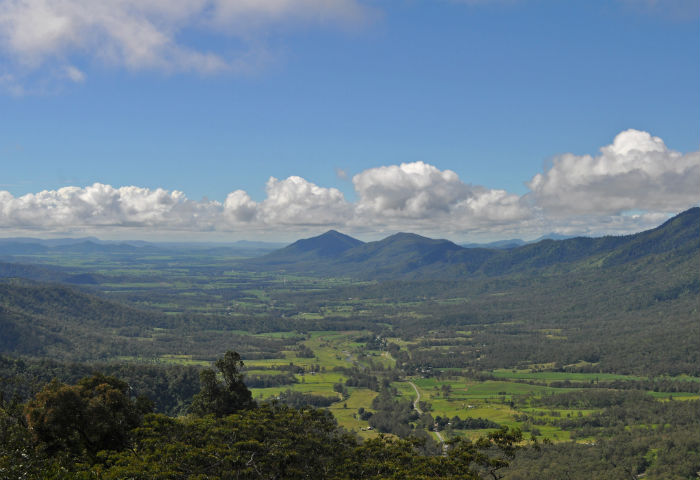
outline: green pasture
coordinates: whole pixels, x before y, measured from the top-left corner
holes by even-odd
[[[571,418],[580,416],[589,416],[595,412],[600,411],[596,409],[570,409],[556,408],[534,407],[526,407],[519,409],[523,412],[527,413],[531,416],[539,418],[544,418],[549,420],[557,418]],[[551,412],[557,412],[560,416],[558,417],[551,415]]]
[[[367,430],[368,423],[359,419],[357,415],[357,410],[361,407],[367,409],[372,402],[377,393],[364,388],[355,388],[350,390],[350,395],[346,400],[337,402],[331,405],[329,409],[337,420],[339,425],[351,431],[354,431],[363,438],[369,438],[377,436],[377,432],[373,430]]]
[[[455,416],[462,418],[485,418],[505,426],[522,428],[523,424],[515,420],[515,416],[519,411],[510,406],[510,400],[514,395],[539,394],[568,390],[501,381],[470,382],[465,379],[443,381],[433,378],[413,379],[421,395],[421,399],[431,404],[430,414],[434,417],[438,416],[451,418]],[[568,441],[570,437],[569,433],[557,427],[549,425],[538,426],[541,436],[549,438],[554,441]],[[453,430],[451,434],[475,438],[483,435],[490,430]],[[401,393],[415,399],[415,393],[408,383],[394,383]],[[576,410],[559,410],[561,417],[579,415]],[[442,394],[441,386],[449,383],[452,389],[447,398]],[[531,413],[538,411],[548,412],[552,409],[526,409]],[[594,410],[586,410],[583,414],[590,414]]]
[[[469,384],[467,388],[467,398],[475,398],[488,399],[501,396],[510,397],[515,395],[555,393],[569,391],[572,389],[555,388],[543,386],[512,382],[487,380],[483,382]]]
[[[248,376],[272,376],[277,375],[281,373],[283,373],[282,370],[252,369],[246,369],[245,371],[245,375]]]
[[[192,355],[183,355],[169,354],[165,354],[158,357],[163,363],[167,363],[183,365],[198,366],[211,366],[212,362],[203,360],[196,360],[192,358]]]
[[[676,400],[696,400],[700,399],[700,395],[696,393],[684,392],[671,392],[673,393],[665,392],[653,392],[651,391],[647,393],[655,398],[663,401],[667,401],[671,399]]]

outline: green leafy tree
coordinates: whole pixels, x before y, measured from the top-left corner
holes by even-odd
[[[231,414],[240,410],[254,408],[255,404],[250,391],[244,383],[242,369],[244,365],[239,354],[233,351],[227,351],[224,356],[216,361],[215,365],[223,378],[223,382],[218,379],[216,372],[212,369],[204,369],[200,374],[201,391],[193,399],[190,411],[195,414],[201,416],[212,414],[219,417]]]
[[[80,380],[77,385],[71,386],[54,381],[46,385],[24,409],[29,429],[34,438],[49,455],[61,452],[79,455],[85,453],[94,458],[97,452],[103,450],[121,450],[129,445],[129,431],[140,424],[143,411],[142,407],[148,404],[143,401],[135,402],[129,397],[129,385],[115,378],[98,374]]]

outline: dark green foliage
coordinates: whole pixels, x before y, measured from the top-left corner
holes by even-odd
[[[694,479],[700,468],[700,402],[696,400],[688,401],[659,401],[642,391],[630,390],[590,389],[518,400],[525,405],[552,408],[579,409],[598,409],[589,415],[555,416],[519,415],[518,420],[528,425],[553,425],[571,432],[571,438],[582,443],[543,444],[540,449],[520,452],[506,479],[528,479],[535,475],[539,478],[569,478],[573,480],[641,477],[655,479]]]
[[[437,430],[440,431],[448,427],[452,429],[462,430],[477,429],[499,429],[503,427],[500,424],[484,418],[474,418],[472,417],[461,419],[458,415],[451,418],[436,416],[434,420]]]
[[[212,369],[203,369],[200,373],[201,390],[193,399],[190,411],[195,414],[201,416],[212,414],[218,417],[231,414],[240,410],[254,407],[255,403],[252,399],[252,394],[243,381],[243,374],[241,370],[244,365],[238,352],[227,351],[224,356],[216,361],[215,366],[223,378],[223,382],[218,380],[216,372]]]
[[[284,338],[280,339],[253,337],[235,332],[241,325],[230,325],[230,320],[201,315],[170,315],[136,308],[101,298],[67,286],[39,284],[16,280],[0,282],[0,327],[3,333],[0,337],[0,353],[41,356],[74,360],[91,361],[102,360],[125,355],[150,357],[181,351],[198,354],[207,359],[212,359],[212,352],[223,351],[233,345],[248,358],[275,358],[280,351],[295,343],[297,338]],[[269,326],[277,328],[280,323],[276,321]],[[260,329],[266,322],[261,322]]]
[[[199,369],[190,366],[172,365],[156,365],[129,363],[99,363],[89,364],[72,362],[68,363],[45,359],[40,360],[20,359],[0,355],[0,395],[10,398],[16,397],[21,401],[26,401],[33,396],[47,383],[53,379],[72,385],[84,377],[97,374],[103,374],[120,378],[127,382],[133,396],[145,396],[154,402],[155,411],[170,414],[184,413],[191,402],[193,397],[199,390]]]
[[[311,349],[304,345],[300,345],[297,349],[297,351],[296,356],[300,358],[314,358],[315,356],[314,352]]]
[[[608,389],[623,390],[636,390],[673,393],[682,392],[700,393],[700,382],[668,377],[640,380],[608,380],[604,382],[597,381],[593,382],[571,381],[568,380],[548,382],[550,387],[559,388],[574,388],[578,389],[585,388],[599,388],[604,387]],[[532,383],[529,381],[520,380],[525,383]]]
[[[280,393],[274,400],[294,408],[315,407],[327,407],[339,400],[337,396],[325,396],[306,393],[295,391],[289,389]]]
[[[643,478],[653,480],[691,480],[697,478],[697,473],[700,469],[700,429],[697,424],[677,427],[660,427],[656,429],[643,429],[621,430],[611,436],[592,443],[572,443],[546,444],[537,449],[524,449],[520,451],[506,472],[505,480],[529,480],[533,478],[543,479],[600,480],[634,478]]]
[[[82,380],[76,385],[70,386],[56,382],[49,383],[25,408],[28,427],[35,439],[47,453],[70,452],[75,455],[86,453],[92,458],[100,450],[117,450],[125,448],[128,444],[128,435],[130,430],[138,425],[144,412],[138,408],[148,403],[134,402],[129,396],[129,386],[116,378],[97,375]]]
[[[157,415],[148,417],[143,426],[134,432],[136,455],[126,452],[108,454],[103,457],[104,467],[100,469],[105,480],[126,478],[141,479],[165,479],[201,476],[211,479],[256,479],[260,478],[313,479],[470,479],[491,478],[489,472],[497,472],[503,469],[514,452],[514,446],[521,438],[519,432],[502,431],[478,442],[457,441],[452,444],[446,456],[427,456],[420,453],[422,442],[414,440],[396,440],[381,438],[360,443],[352,436],[340,431],[329,413],[317,410],[296,410],[285,407],[265,405],[259,408],[216,420],[211,417],[184,422]]]
[[[0,351],[7,353],[40,355],[55,354],[62,356],[69,352],[94,359],[102,357],[106,350],[114,354],[120,351],[124,352],[123,343],[114,339],[109,346],[103,345],[103,330],[135,325],[148,325],[152,327],[169,327],[167,317],[161,314],[142,311],[80,292],[66,286],[36,284],[20,281],[7,281],[0,284],[0,326],[7,335],[0,337]]]
[[[477,480],[485,478],[501,479],[500,472],[508,466],[508,460],[514,456],[522,437],[520,430],[502,429],[474,442],[457,439],[451,441],[445,455],[422,455],[418,453],[426,447],[424,441],[414,438],[406,440],[395,440],[384,437],[366,441],[354,451],[344,475],[337,478],[350,479],[422,479],[426,480],[434,478],[447,479]]]
[[[104,479],[132,478],[137,479],[168,478],[181,478],[198,474],[213,478],[324,478],[325,474],[338,468],[339,453],[354,444],[354,439],[340,432],[330,414],[314,410],[298,411],[279,406],[275,407],[263,407],[216,420],[211,417],[183,422],[161,416],[150,416],[142,427],[134,432],[137,456],[128,453],[114,454],[106,457]]]
[[[413,431],[411,423],[417,421],[419,417],[418,413],[413,409],[413,405],[411,400],[407,398],[396,398],[396,392],[391,389],[383,389],[373,400],[371,406],[375,411],[369,419],[369,424],[380,432],[385,433],[391,433],[403,437],[407,437],[412,434],[418,435],[424,438],[427,437],[423,431]]]
[[[599,409],[590,415],[548,419],[529,415],[518,415],[519,421],[528,422],[537,425],[545,425],[550,424],[571,431],[572,438],[587,437],[594,435],[610,435],[631,425],[667,425],[675,427],[687,425],[700,425],[700,401],[684,401],[678,402],[670,401],[662,402],[641,391],[586,390],[579,392],[565,393],[530,399],[530,405],[563,408]]]
[[[235,414],[218,418],[211,416],[174,419],[160,414],[146,415],[142,422],[125,414],[135,408],[125,396],[126,384],[112,378],[99,376],[84,379],[73,387],[52,383],[26,407],[29,424],[25,423],[19,407],[0,403],[0,475],[7,480],[34,478],[133,479],[256,479],[263,478],[348,480],[362,478],[478,479],[493,476],[507,465],[521,439],[519,431],[502,430],[476,442],[454,440],[445,455],[424,455],[424,442],[416,440],[396,440],[381,438],[360,443],[356,437],[340,429],[329,412],[313,409],[294,409],[277,404],[242,410]],[[222,368],[231,382],[228,360],[224,358]]]
[[[380,383],[378,378],[374,375],[364,372],[360,371],[359,369],[355,368],[348,373],[348,378],[345,383],[346,386],[355,387],[360,387],[367,388],[374,391],[380,391]]]

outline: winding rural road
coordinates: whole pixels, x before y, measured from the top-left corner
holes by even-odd
[[[420,393],[416,385],[413,382],[409,381],[408,382],[414,390],[416,394],[416,398],[413,403],[413,408],[417,411],[419,415],[423,414],[422,410],[418,407],[421,397]],[[446,452],[446,445],[443,437],[439,431],[435,430],[433,432],[436,436],[442,447],[443,453],[444,455]]]
[[[411,385],[414,390],[416,394],[416,398],[413,403],[413,407],[418,413],[422,415],[423,414],[422,410],[418,406],[421,396],[416,386],[413,382],[409,381],[407,382]]]

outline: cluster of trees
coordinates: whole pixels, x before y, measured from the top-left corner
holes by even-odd
[[[345,385],[349,387],[356,387],[367,388],[374,391],[379,391],[382,384],[380,382],[377,376],[367,372],[361,371],[358,369],[353,369],[348,372],[348,377],[345,382]]]
[[[315,356],[314,352],[307,346],[302,344],[299,344],[296,349],[297,351],[296,356],[300,358],[314,358]]]
[[[419,414],[414,410],[412,402],[409,398],[397,398],[395,389],[389,387],[382,390],[373,400],[371,406],[374,412],[368,420],[369,425],[381,432],[386,433],[391,433],[402,437],[406,437],[412,434],[427,438],[423,431],[415,430],[411,422],[416,422],[419,418]]]
[[[452,440],[445,455],[427,455],[424,441],[413,438],[404,440],[385,437],[364,441],[338,427],[331,414],[324,410],[292,408],[279,403],[256,405],[242,379],[242,362],[236,352],[228,352],[215,364],[217,371],[206,369],[201,372],[201,391],[194,397],[189,416],[175,418],[151,412],[153,403],[142,397],[134,398],[126,382],[100,374],[85,378],[73,386],[52,381],[25,405],[0,399],[0,477],[10,480],[48,478],[60,480],[75,479],[230,479],[284,478],[289,479],[383,479],[387,478],[464,479],[498,478],[515,454],[522,437],[519,431],[500,430],[475,442],[464,440]]]
[[[529,400],[530,405],[574,409],[597,409],[589,415],[562,416],[540,416],[529,414],[516,415],[517,420],[538,425],[553,425],[572,432],[573,437],[607,436],[632,425],[636,425],[645,428],[652,426],[671,426],[700,425],[700,402],[696,400],[670,401],[659,401],[644,392],[638,391],[589,390],[585,391],[549,395]]]
[[[506,478],[513,480],[528,479],[533,472],[542,472],[542,478],[570,478],[574,480],[620,478],[639,478],[643,474],[646,479],[692,479],[700,469],[700,400],[658,401],[644,391],[599,389],[590,388],[580,391],[518,399],[519,406],[542,407],[553,409],[540,415],[534,413],[517,415],[516,419],[528,425],[552,425],[569,431],[573,442],[542,445],[540,449],[524,451],[516,459]],[[580,410],[578,415],[560,415],[555,409]],[[587,409],[595,409],[593,413],[580,414]],[[537,427],[531,427],[532,433],[537,431]],[[570,458],[577,458],[573,464]]]
[[[521,449],[505,474],[504,480],[528,480],[534,478],[543,478],[581,480],[597,480],[641,478],[659,480],[686,480],[695,479],[700,468],[700,432],[696,426],[685,425],[678,427],[668,427],[659,429],[623,429],[610,436],[598,439],[594,442],[568,442],[543,444],[540,448]]]
[[[437,415],[434,419],[435,428],[439,431],[443,430],[447,428],[460,430],[481,429],[488,429],[493,428],[497,429],[502,428],[502,425],[488,419],[471,417],[463,419],[457,416],[450,418]]]
[[[315,407],[327,407],[338,401],[338,396],[326,396],[300,392],[287,389],[272,399],[294,408]]]
[[[128,384],[133,395],[146,397],[154,401],[154,411],[174,415],[185,413],[199,389],[199,369],[191,366],[158,364],[117,363],[99,363],[91,364],[71,362],[62,362],[46,359],[39,360],[16,358],[0,355],[0,395],[7,399],[16,399],[21,402],[26,401],[38,393],[45,384],[54,379],[64,383],[73,384],[82,378],[99,373],[120,378]]]
[[[555,388],[603,388],[619,390],[637,390],[672,393],[682,392],[693,393],[700,393],[700,382],[690,380],[676,379],[668,377],[638,380],[606,380],[605,382],[593,381],[584,382],[567,380],[550,382],[549,386]],[[524,383],[535,383],[530,381]]]

